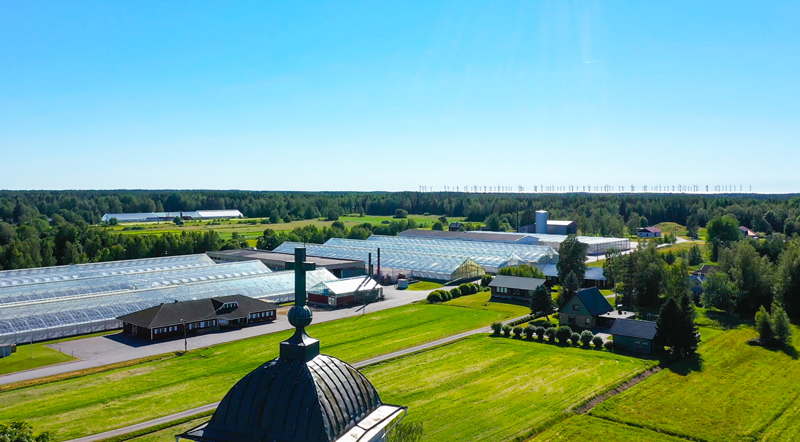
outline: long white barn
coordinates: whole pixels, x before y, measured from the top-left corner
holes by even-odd
[[[197,211],[157,212],[133,213],[105,213],[101,219],[104,222],[108,222],[112,219],[116,219],[119,223],[134,222],[168,221],[174,219],[176,216],[185,219],[210,219],[233,218],[241,218],[245,216],[238,210],[199,210]]]

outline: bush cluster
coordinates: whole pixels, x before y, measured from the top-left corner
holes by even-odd
[[[599,336],[595,336],[590,330],[583,330],[581,333],[573,332],[571,328],[567,326],[554,327],[550,326],[546,328],[529,322],[524,328],[520,325],[522,322],[504,324],[500,322],[494,322],[491,327],[495,336],[513,337],[516,339],[524,339],[530,341],[535,339],[541,342],[546,338],[548,342],[555,343],[556,341],[562,345],[581,346],[585,348],[591,348],[613,350],[613,341],[605,341]]]
[[[475,294],[481,291],[479,285],[472,283],[465,283],[448,291],[448,290],[439,289],[432,292],[428,295],[427,299],[429,303],[439,303],[448,301],[463,296]]]

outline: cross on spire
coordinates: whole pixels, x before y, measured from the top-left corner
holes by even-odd
[[[289,321],[296,329],[294,335],[280,344],[280,357],[284,359],[308,361],[319,355],[319,341],[307,335],[304,328],[312,323],[313,316],[312,312],[306,304],[307,299],[306,272],[315,269],[315,263],[305,262],[306,248],[295,248],[295,263],[287,263],[287,269],[295,271],[295,304],[290,310],[288,316]]]

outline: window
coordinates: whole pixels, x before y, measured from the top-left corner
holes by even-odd
[[[573,304],[572,307],[573,311],[580,311],[580,305],[576,304]]]
[[[568,317],[568,322],[574,324],[576,321],[576,317],[572,315],[571,315],[569,316]]]
[[[222,309],[237,308],[238,306],[238,302],[228,302],[223,304]]]
[[[591,325],[591,318],[585,318],[585,325]]]

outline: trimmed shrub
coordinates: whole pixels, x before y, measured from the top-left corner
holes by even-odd
[[[528,340],[532,340],[536,329],[533,325],[529,324],[524,328],[524,330],[525,338]]]
[[[555,327],[548,327],[545,331],[545,335],[550,343],[553,343],[555,339],[557,330]]]
[[[472,295],[473,294],[477,293],[478,289],[475,289],[475,285],[470,283],[466,283],[462,284],[458,287],[461,291],[462,296]]]
[[[450,290],[450,294],[452,298],[458,298],[462,296],[462,291],[457,287]]]
[[[441,293],[440,291],[443,301],[445,302],[450,300],[453,298],[451,292],[447,291],[442,291]]]
[[[506,337],[510,337],[510,335],[512,331],[512,327],[509,325],[505,325],[502,327],[503,335]]]
[[[605,341],[603,345],[603,347],[607,350],[612,350],[614,345],[613,341]]]
[[[477,284],[475,283],[471,283],[469,284],[472,289],[472,294],[475,294],[481,291],[481,287]]]
[[[518,339],[522,337],[523,329],[521,326],[515,326],[514,325],[513,330],[514,337]]]
[[[604,342],[602,337],[598,336],[594,336],[591,341],[594,345],[595,348],[599,349],[602,347],[603,343]]]
[[[492,323],[491,327],[493,331],[494,335],[499,336],[502,330],[503,325],[502,324],[501,322],[496,322]]]
[[[537,326],[536,328],[535,326],[534,332],[536,335],[538,340],[541,341],[543,340],[545,333],[545,328],[541,326]]]
[[[556,337],[559,343],[563,344],[567,344],[567,342],[572,334],[572,330],[567,326],[562,326],[557,329],[556,333]]]
[[[442,298],[440,294],[436,292],[431,292],[427,297],[427,301],[432,304],[436,303],[440,303],[443,302]]]
[[[488,287],[488,286],[491,282],[493,279],[492,275],[486,274],[481,277],[481,281],[480,285],[483,287]]]
[[[588,330],[585,330],[581,333],[580,338],[580,342],[582,343],[583,347],[587,348],[589,347],[592,340],[593,340],[594,336],[592,332]]]
[[[544,318],[538,318],[531,322],[535,326],[540,326],[546,328],[552,326],[551,322]]]
[[[570,340],[573,346],[576,346],[578,343],[580,339],[580,335],[577,333],[573,332],[570,337]]]

